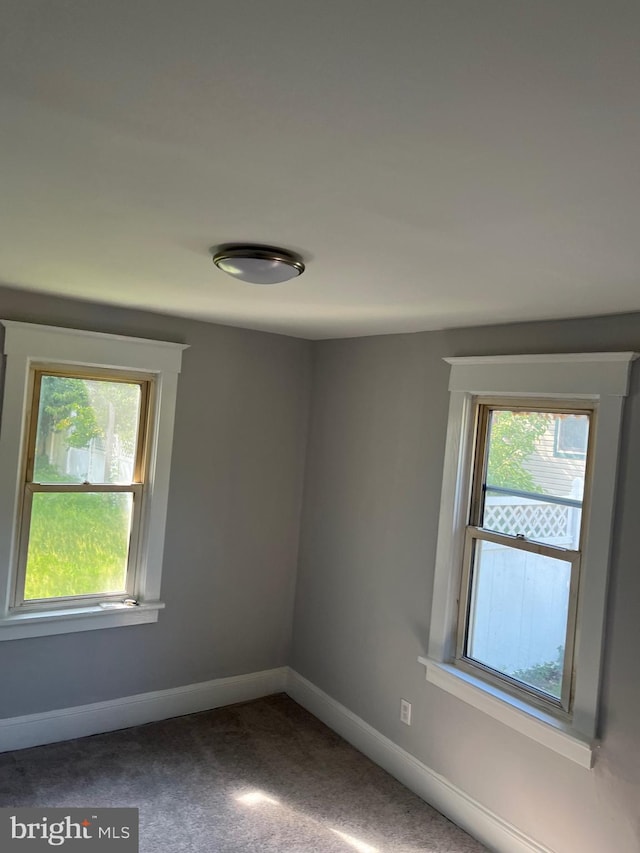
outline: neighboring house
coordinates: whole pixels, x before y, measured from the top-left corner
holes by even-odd
[[[584,475],[587,440],[586,419],[573,416],[564,416],[553,419],[547,430],[537,443],[536,451],[524,462],[524,466],[546,494],[561,496],[569,496],[574,492],[576,479],[582,479]]]

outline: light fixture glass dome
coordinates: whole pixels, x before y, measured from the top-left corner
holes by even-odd
[[[288,250],[264,246],[239,244],[230,244],[214,249],[213,258],[214,264],[223,271],[234,277],[250,283],[269,285],[284,282],[299,276],[306,269],[301,258]]]

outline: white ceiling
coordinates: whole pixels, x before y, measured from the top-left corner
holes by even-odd
[[[388,0],[3,0],[0,25],[1,188],[0,193],[0,281],[8,285],[313,338],[335,337],[640,310],[640,4],[618,0]],[[215,243],[247,240],[281,245],[302,253],[308,270],[296,281],[266,288],[235,281],[213,267],[208,249]]]

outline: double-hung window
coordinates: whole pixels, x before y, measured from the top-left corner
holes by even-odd
[[[34,366],[32,399],[27,444],[24,489],[22,499],[15,607],[37,609],[50,602],[64,607],[92,599],[104,603],[133,595],[135,565],[146,476],[149,438],[152,426],[149,420],[149,402],[154,380],[117,372]]]
[[[583,409],[559,408],[551,401],[519,405],[480,399],[476,402],[472,492],[466,531],[458,615],[456,658],[459,664],[513,693],[524,692],[528,700],[552,711],[569,712],[572,704],[573,656],[580,571],[583,509],[587,472],[586,458],[568,462],[550,453],[557,424],[568,418],[580,421],[587,435],[594,411],[586,402]]]
[[[428,681],[510,727],[586,767],[591,767],[597,730],[609,558],[611,552],[618,453],[623,408],[634,352],[449,358],[450,367],[450,404],[427,656],[421,657]]]
[[[164,603],[159,599],[175,402],[183,345],[3,320],[5,363],[0,430],[0,622],[0,640],[86,630],[156,621]]]

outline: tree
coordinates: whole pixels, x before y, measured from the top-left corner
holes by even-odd
[[[92,438],[101,434],[101,430],[97,422],[95,413],[90,401],[85,381],[81,379],[57,376],[43,376],[41,380],[37,446],[39,456],[45,456],[47,451],[47,439],[54,431],[63,433],[66,446],[78,448],[87,447]]]
[[[523,465],[524,461],[535,451],[537,443],[547,429],[549,421],[547,414],[538,412],[507,411],[497,410],[492,412],[487,474],[487,488],[494,486],[538,493],[542,490],[535,482],[532,476]]]

